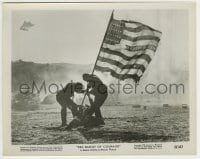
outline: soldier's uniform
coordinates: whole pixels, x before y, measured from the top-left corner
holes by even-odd
[[[98,123],[100,124],[104,124],[103,118],[101,113],[100,108],[103,104],[107,98],[108,94],[107,87],[96,75],[87,74],[83,74],[83,80],[87,81],[88,83],[88,89],[89,89],[88,93],[88,97],[90,98],[90,94],[94,95],[94,101],[90,100],[91,106],[87,111],[87,114],[85,114],[86,118],[89,120],[93,113],[95,113],[96,121],[100,122]],[[87,119],[85,119],[85,123],[87,124]]]
[[[76,91],[75,88],[77,84],[77,83],[68,83],[63,89],[57,92],[56,99],[61,106],[61,116],[62,126],[65,126],[66,124],[66,109],[69,108],[72,112],[73,117],[78,115],[78,106],[77,104],[73,102],[74,91]],[[82,84],[78,83],[79,84],[81,85]]]

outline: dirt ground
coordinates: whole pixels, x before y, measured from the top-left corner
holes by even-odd
[[[12,144],[17,145],[32,145],[59,144],[104,143],[118,143],[123,142],[127,143],[142,142],[166,142],[189,141],[189,110],[179,107],[170,107],[166,108],[149,106],[146,110],[142,108],[135,108],[129,105],[119,106],[103,106],[102,110],[105,120],[105,126],[101,127],[97,127],[88,129],[80,128],[73,130],[59,130],[58,127],[61,123],[60,118],[60,106],[57,104],[53,104],[49,105],[40,105],[32,108],[26,107],[14,109],[12,111]],[[72,118],[72,116],[68,109],[68,123]]]

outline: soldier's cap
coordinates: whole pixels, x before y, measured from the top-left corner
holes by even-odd
[[[82,76],[84,80],[87,80],[91,75],[87,73],[84,73]]]

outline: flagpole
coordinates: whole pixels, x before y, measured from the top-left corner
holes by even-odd
[[[112,18],[113,20],[113,15],[114,11],[113,9],[110,17],[109,22],[107,26],[106,31],[104,35],[104,37],[99,50],[95,63],[91,74],[93,74],[95,69],[95,67],[97,63],[99,55],[100,55],[101,49],[103,45],[103,43],[105,39],[107,31],[110,25]]]
[[[113,15],[114,11],[113,9],[110,17],[109,22],[107,26],[106,31],[104,35],[103,40],[100,47],[96,60],[91,74],[93,75],[95,68],[96,65],[98,60],[99,54],[100,56],[101,49],[103,45],[103,43],[105,39],[107,31],[110,25],[112,18],[113,20]],[[86,90],[86,94],[85,92],[82,102],[81,106],[82,105],[84,104],[84,102],[87,92],[87,89]]]

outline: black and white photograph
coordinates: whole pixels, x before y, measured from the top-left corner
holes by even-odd
[[[196,39],[192,37],[191,24],[191,10],[186,7],[174,8],[144,7],[134,7],[135,4],[131,4],[126,8],[118,5],[99,7],[76,7],[75,3],[72,8],[61,8],[51,5],[51,8],[43,7],[32,7],[28,4],[21,9],[13,9],[9,15],[10,19],[9,26],[6,30],[9,34],[10,44],[9,53],[10,67],[8,74],[10,73],[10,105],[4,105],[9,112],[9,127],[10,131],[7,135],[10,139],[10,146],[21,146],[19,151],[28,152],[28,145],[35,146],[55,145],[53,146],[78,144],[81,151],[100,151],[104,153],[108,150],[89,149],[81,147],[82,144],[94,145],[99,144],[136,144],[131,148],[136,150],[145,149],[153,144],[155,149],[162,149],[163,144],[173,143],[173,150],[183,148],[183,143],[193,143],[194,126],[191,122],[195,107],[194,102],[195,93],[193,86],[194,71],[191,62],[195,53],[191,42]],[[188,8],[193,8],[191,3]]]

